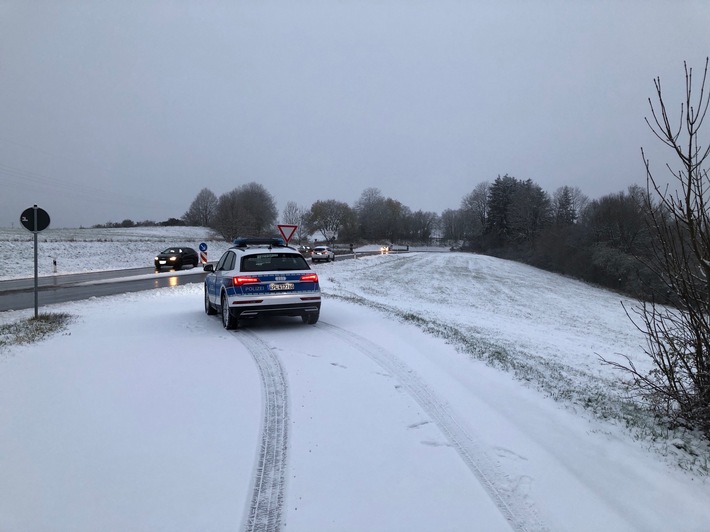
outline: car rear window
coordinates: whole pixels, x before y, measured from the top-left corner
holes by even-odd
[[[241,271],[246,272],[273,271],[309,270],[310,269],[306,261],[300,254],[286,253],[263,253],[265,254],[251,255],[242,258]]]

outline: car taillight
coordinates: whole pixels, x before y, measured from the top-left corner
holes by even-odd
[[[303,282],[318,282],[318,275],[315,273],[311,273],[309,274],[305,274],[301,276],[300,280]]]
[[[233,286],[240,286],[246,284],[256,283],[260,282],[259,277],[247,276],[234,276],[233,279]]]

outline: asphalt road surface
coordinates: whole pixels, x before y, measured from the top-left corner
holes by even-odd
[[[157,271],[151,267],[72,274],[55,275],[38,277],[37,282],[38,307],[45,305],[85,299],[187,284],[192,283],[202,283],[206,274],[201,266],[176,271]],[[34,308],[34,277],[0,281],[0,312],[11,310],[19,310]],[[351,254],[337,255],[337,260],[351,259],[355,256]],[[358,253],[360,255],[379,254],[379,251]]]
[[[178,271],[156,272],[154,268],[143,268],[39,277],[37,281],[38,306],[103,296],[113,295],[192,283],[201,283],[206,274],[201,267]],[[0,281],[0,311],[20,310],[34,307],[34,277],[12,280]]]

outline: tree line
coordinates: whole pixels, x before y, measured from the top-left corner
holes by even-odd
[[[648,258],[652,236],[648,228],[648,215],[644,206],[649,196],[639,185],[592,201],[576,187],[564,186],[549,194],[533,181],[505,175],[476,185],[462,200],[458,209],[449,209],[440,214],[420,210],[414,211],[393,198],[385,197],[378,188],[366,188],[353,205],[333,199],[316,201],[308,208],[289,201],[279,216],[274,198],[262,185],[255,183],[244,184],[218,197],[209,188],[202,188],[182,217],[184,224],[210,227],[228,241],[243,235],[273,235],[277,222],[299,226],[293,242],[312,243],[309,239],[340,244],[383,243],[415,245],[443,245],[457,249],[482,253],[519,261],[618,290],[643,299],[665,300],[667,295],[640,258]]]
[[[352,206],[344,202],[332,199],[317,201],[307,208],[288,201],[278,222],[299,226],[294,240],[301,242],[313,240],[339,243],[388,242],[428,243],[438,237],[439,217],[435,212],[414,211],[397,200],[385,197],[377,187],[364,190],[357,202]],[[204,188],[199,192],[182,218],[186,224],[211,227],[227,240],[243,235],[271,235],[276,225],[278,213],[273,196],[260,184],[252,182],[238,187],[218,197],[209,188]]]
[[[649,229],[649,212],[646,205],[653,201],[646,189],[634,184],[626,190],[591,200],[576,187],[562,186],[550,195],[534,182],[505,175],[496,178],[493,182],[480,184],[462,200],[460,209],[445,211],[442,215],[443,236],[448,239],[461,242],[462,249],[519,261],[617,290],[645,300],[668,302],[670,296],[648,266],[651,256],[651,242],[656,236]]]
[[[108,222],[101,224],[95,224],[90,227],[94,228],[120,228],[143,227],[153,227],[160,226],[164,227],[173,226],[182,226],[186,225],[185,220],[171,217],[166,220],[158,222],[152,220],[134,221],[130,219],[125,219],[120,222]]]

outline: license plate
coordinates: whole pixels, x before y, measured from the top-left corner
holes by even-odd
[[[161,265],[166,264],[166,261],[164,260],[160,260],[159,262]]]
[[[280,291],[293,290],[295,286],[294,287],[294,283],[271,283],[268,288],[272,291]]]

